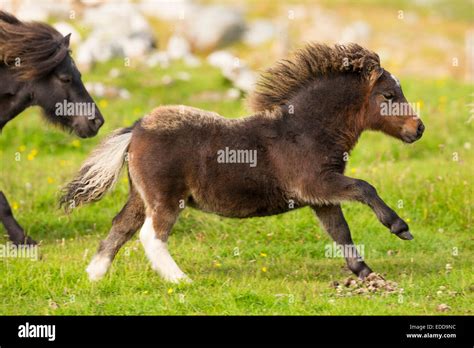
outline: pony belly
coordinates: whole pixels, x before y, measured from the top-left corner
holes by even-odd
[[[216,194],[211,194],[208,192],[204,195],[199,194],[190,196],[187,202],[188,206],[205,212],[212,213],[225,217],[238,218],[242,218],[257,217],[275,215],[287,212],[301,206],[295,206],[290,200],[289,202],[281,195],[267,195],[256,192],[253,195],[247,191],[228,193],[224,195]]]

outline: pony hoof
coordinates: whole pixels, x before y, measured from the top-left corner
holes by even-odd
[[[364,280],[366,277],[372,273],[373,273],[371,269],[368,267],[365,268],[357,274],[357,275],[360,280]]]
[[[184,274],[179,276],[173,277],[166,277],[165,280],[166,281],[170,283],[179,284],[191,284],[193,281],[186,275]]]
[[[87,274],[88,272],[89,280],[93,282],[100,280],[106,274],[111,262],[111,261],[108,257],[95,256],[89,265],[86,269]]]
[[[390,227],[390,231],[397,236],[402,239],[413,239],[409,231],[409,227],[408,226],[402,219],[398,218]]]
[[[25,239],[21,240],[15,240],[11,242],[16,246],[33,246],[38,244],[36,241],[27,236],[26,235]]]
[[[403,240],[410,240],[414,239],[413,235],[408,231],[403,231],[405,232],[402,232],[398,234],[396,234],[397,236],[398,237]]]

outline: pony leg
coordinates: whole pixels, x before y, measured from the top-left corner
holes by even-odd
[[[337,244],[343,247],[345,259],[350,270],[361,279],[363,279],[373,271],[366,265],[353,243],[348,225],[345,219],[340,205],[328,205],[326,206],[312,206],[312,208],[327,232]]]
[[[101,242],[98,251],[87,268],[87,272],[90,280],[95,281],[101,279],[106,273],[115,256],[120,249],[135,233],[142,225],[145,219],[145,210],[143,202],[137,192],[132,188],[129,199],[120,212],[113,220],[113,224],[108,236],[105,240]]]
[[[36,242],[26,235],[23,229],[15,219],[12,213],[11,208],[4,194],[0,190],[0,221],[4,226],[6,230],[11,241],[16,245],[33,245],[37,244]]]
[[[178,215],[178,212],[173,212],[163,206],[159,205],[151,212],[147,212],[147,216],[140,232],[140,238],[147,256],[151,263],[153,269],[158,272],[163,279],[172,283],[187,282],[192,282],[181,270],[168,252],[167,243],[168,236]]]
[[[382,199],[377,193],[376,189],[370,184],[363,180],[351,178],[340,174],[337,174],[326,179],[325,184],[331,191],[328,195],[329,201],[334,201],[353,200],[358,201],[367,205],[373,210],[379,221],[398,237],[405,240],[410,240],[414,238],[409,231],[409,227]]]

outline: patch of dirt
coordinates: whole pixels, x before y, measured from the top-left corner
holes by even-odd
[[[377,273],[371,273],[363,280],[350,276],[341,282],[335,281],[330,285],[335,288],[338,296],[341,297],[348,297],[356,295],[365,295],[370,296],[374,294],[388,295],[389,294],[399,294],[403,292],[403,288],[399,288],[397,283],[393,281],[387,280],[381,275]]]

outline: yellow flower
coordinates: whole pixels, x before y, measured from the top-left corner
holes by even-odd
[[[13,202],[12,205],[13,210],[18,210],[19,206],[17,202]]]
[[[48,177],[47,180],[48,183],[50,184],[54,183],[54,179],[50,177]]]
[[[410,222],[412,220],[410,218],[406,218],[406,222]]]
[[[27,158],[30,162],[31,161],[35,158],[38,153],[38,150],[34,149],[33,148],[27,156]]]
[[[265,273],[267,272],[267,268],[266,267],[262,267],[261,271]]]
[[[77,148],[81,146],[81,142],[77,139],[73,139],[75,140],[71,141],[71,145],[74,147],[78,147]]]
[[[105,108],[109,105],[108,104],[107,100],[104,99],[100,101],[99,104],[100,108]]]
[[[167,292],[168,294],[172,294],[174,290],[171,288],[169,288]]]
[[[218,268],[221,267],[221,263],[220,263],[216,261],[214,261],[214,267]]]
[[[20,145],[18,149],[20,152],[24,152],[26,150],[26,146],[24,145],[21,145],[21,147]]]
[[[261,257],[267,257],[267,254],[262,252],[260,254]]]
[[[350,172],[353,174],[356,173],[357,169],[358,168],[352,168]]]

